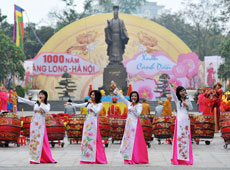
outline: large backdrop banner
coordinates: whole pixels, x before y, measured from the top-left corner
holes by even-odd
[[[62,80],[61,75],[65,72],[72,74],[72,81],[75,82],[77,90],[70,94],[77,99],[81,99],[87,96],[89,85],[93,84],[93,89],[97,89],[103,85],[103,72],[108,63],[107,48],[105,41],[105,36],[104,29],[107,25],[107,20],[113,18],[113,14],[102,14],[84,18],[66,26],[49,39],[34,59],[30,60],[32,73],[34,80],[33,82],[38,88],[48,90],[50,100],[56,100],[59,98],[58,93],[60,90],[53,88],[58,86],[58,82]],[[170,78],[170,82],[176,85],[182,85],[187,88],[197,88],[203,72],[203,65],[196,54],[192,52],[188,46],[183,41],[170,31],[164,27],[152,21],[131,15],[125,14],[120,14],[119,18],[123,19],[130,39],[124,53],[123,59],[123,63],[126,68],[128,75],[128,83],[133,85],[133,90],[138,91],[141,97],[146,98],[150,100],[154,100],[162,94],[156,90],[161,79],[160,76],[166,73]]]

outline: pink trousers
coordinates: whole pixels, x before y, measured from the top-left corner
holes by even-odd
[[[148,164],[149,162],[148,157],[148,153],[146,143],[145,141],[143,132],[141,124],[139,118],[138,119],[137,123],[136,134],[134,144],[133,152],[132,156],[132,160],[124,160],[124,164]]]

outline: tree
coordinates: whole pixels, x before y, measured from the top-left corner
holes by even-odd
[[[195,51],[197,46],[196,40],[194,36],[195,32],[195,28],[188,23],[186,23],[186,22],[182,14],[183,13],[175,13],[173,14],[168,11],[169,12],[164,13],[157,18],[153,18],[152,20],[165,27],[171,31],[175,34],[189,46],[192,50],[193,51]]]
[[[108,13],[113,11],[113,5],[116,4],[120,6],[120,7],[119,11],[123,13],[130,13],[128,14],[135,13],[135,12],[137,8],[138,7],[145,2],[147,1],[145,0],[116,0],[118,1],[112,0],[86,0],[84,4],[84,8],[83,12],[77,12],[76,7],[77,6],[74,2],[74,0],[61,0],[66,3],[65,4],[65,8],[61,11],[51,11],[49,14],[51,18],[57,21],[56,24],[56,31],[60,30],[60,29],[69,24],[75,21],[88,16],[99,13]]]
[[[221,52],[220,52],[222,57],[225,58],[225,63],[221,64],[218,69],[218,78],[222,79],[226,80],[225,81],[230,79],[230,38],[227,39],[222,43],[221,48]]]
[[[41,48],[42,46],[42,44],[37,40],[33,31],[35,31],[37,36],[38,36],[41,42],[44,43],[55,33],[55,29],[49,26],[43,26],[37,29],[36,26],[36,24],[32,23],[28,23],[30,24],[26,25],[24,32],[24,52],[28,60],[29,59],[34,58],[37,54]]]
[[[182,13],[183,15],[194,28],[194,34],[190,36],[196,39],[197,48],[192,51],[196,52],[198,54],[200,59],[203,60],[204,56],[213,55],[218,55],[219,49],[218,43],[219,44],[220,44],[224,38],[222,34],[222,31],[218,20],[220,13],[218,3],[216,3],[216,1],[205,0],[197,2],[199,3],[194,3],[193,1],[189,0],[185,0],[184,3],[184,7],[185,7]]]
[[[64,77],[64,80],[61,80],[59,83],[60,86],[54,88],[59,89],[64,89],[63,91],[58,93],[58,94],[63,95],[60,97],[68,97],[70,98],[69,92],[72,92],[76,90],[75,82],[71,81],[72,76],[68,73],[64,73],[62,76],[63,79]]]
[[[53,19],[57,21],[56,24],[56,31],[60,30],[60,29],[69,24],[77,20],[88,16],[92,14],[93,14],[93,10],[91,4],[92,4],[92,0],[86,0],[84,4],[84,8],[83,12],[79,13],[77,12],[76,7],[78,5],[74,4],[74,0],[63,0],[61,1],[65,2],[65,6],[64,10],[60,11],[53,11],[49,12],[49,16]]]
[[[2,30],[5,35],[11,37],[13,36],[13,25],[8,23],[6,20],[7,16],[3,15],[2,16],[1,10],[0,8],[0,30]]]
[[[219,5],[221,9],[221,15],[219,19],[221,22],[222,26],[225,31],[225,32],[229,32],[230,31],[229,27],[230,15],[230,0],[220,0],[219,3]]]
[[[0,75],[0,79],[1,81],[4,80],[9,77],[11,78],[16,75],[18,75],[19,79],[23,80],[24,78],[25,71],[23,65],[23,64],[25,57],[22,51],[17,47],[16,46],[8,36],[4,35],[4,34],[0,29],[0,69],[1,67]]]

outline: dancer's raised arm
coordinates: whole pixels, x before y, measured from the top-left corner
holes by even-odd
[[[18,102],[25,103],[31,106],[34,106],[36,103],[36,101],[32,101],[18,96]]]
[[[130,102],[121,94],[118,88],[117,88],[112,92],[115,94],[119,96],[124,103],[128,106]]]

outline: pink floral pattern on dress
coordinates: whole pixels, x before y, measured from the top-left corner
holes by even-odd
[[[44,119],[41,115],[37,115],[32,118],[30,137],[30,146],[29,144],[30,150],[30,154],[31,160],[35,161],[36,162],[40,163],[40,159],[42,148],[43,143],[44,129],[44,125],[42,125],[42,119]]]
[[[84,128],[83,131],[83,135],[82,140],[83,138],[81,145],[81,160],[84,161],[95,161],[96,151],[96,134],[97,130],[96,129],[97,127],[95,122],[92,122],[96,120],[96,119],[94,120],[93,116],[88,116],[85,122]]]
[[[188,125],[182,126],[184,125],[180,125],[180,130],[181,134],[180,132],[177,136],[178,153],[178,158],[183,158],[183,160],[188,160],[189,158],[189,148],[188,144],[189,146],[190,131],[190,127]]]
[[[124,134],[122,141],[123,143],[123,147],[120,148],[120,153],[123,157],[124,159],[129,160],[130,158],[130,154],[129,156],[130,150],[133,150],[133,145],[136,133],[136,132],[131,123],[132,123],[132,119],[131,118],[127,118],[127,120],[125,121],[127,121]]]

